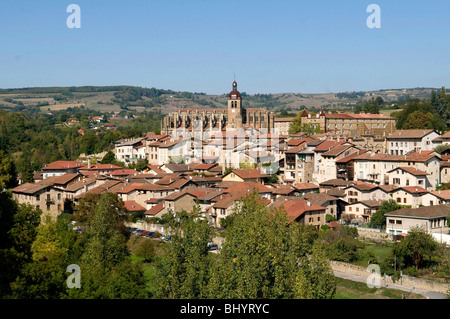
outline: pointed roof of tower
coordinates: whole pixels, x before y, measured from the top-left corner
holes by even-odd
[[[241,97],[240,93],[237,89],[237,83],[235,80],[232,85],[233,85],[233,89],[229,94],[228,98],[231,99],[239,99]]]

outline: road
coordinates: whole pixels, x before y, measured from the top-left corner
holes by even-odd
[[[381,282],[382,287],[400,290],[408,292],[411,292],[425,296],[428,299],[446,299],[446,295],[441,293],[408,287],[396,284],[391,284],[385,285],[382,279]],[[341,278],[359,282],[367,282],[367,278],[354,275],[340,272],[334,271],[335,276]]]

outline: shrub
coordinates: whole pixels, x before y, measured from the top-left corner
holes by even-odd
[[[151,261],[155,257],[156,251],[154,242],[151,240],[146,239],[142,241],[137,250],[136,253],[137,256],[143,258],[147,262]]]

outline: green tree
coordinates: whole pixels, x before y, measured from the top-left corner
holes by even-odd
[[[315,245],[320,246],[323,250],[329,259],[347,262],[352,262],[358,260],[359,256],[358,251],[361,247],[360,242],[356,239],[355,228],[345,226],[341,226],[334,229],[330,229],[321,231]]]
[[[315,247],[314,252],[309,260],[305,256],[301,262],[309,266],[300,267],[300,270],[297,275],[294,288],[294,297],[301,299],[332,299],[335,293],[336,285],[335,277],[330,265],[326,260],[324,251],[317,247]]]
[[[16,168],[14,163],[5,151],[1,150],[0,151],[0,190],[4,189],[5,188],[13,188],[17,186],[17,177]]]
[[[123,203],[117,195],[108,192],[101,195],[91,220],[87,226],[85,247],[79,263],[82,274],[82,284],[81,289],[71,289],[68,295],[73,298],[105,298],[109,299],[124,298],[144,298],[148,296],[145,290],[145,283],[142,266],[138,264],[134,264],[129,257],[129,252],[126,245],[127,238],[123,222]]]
[[[32,261],[24,265],[19,276],[11,284],[12,298],[36,299],[61,298],[66,294],[66,275],[65,271],[67,266],[66,262],[68,254],[68,249],[62,246],[57,231],[56,221],[51,220],[48,215],[43,224],[38,226],[36,238],[31,247],[32,255]]]
[[[413,264],[418,270],[424,263],[424,258],[428,256],[431,260],[431,256],[437,251],[438,244],[431,234],[427,233],[423,227],[417,227],[410,229],[406,237],[400,244],[403,248],[404,255],[406,265]]]
[[[105,155],[101,161],[101,164],[114,164],[116,162],[115,155],[112,151],[108,151]]]
[[[207,221],[199,217],[199,210],[197,206],[191,215],[177,213],[169,223],[170,230],[173,235],[170,245],[166,246],[166,252],[158,261],[157,297],[161,298],[182,299],[188,298],[193,299],[206,298],[207,286],[210,276],[210,258],[207,245],[212,239],[211,228],[208,226]]]
[[[152,261],[155,257],[156,256],[156,252],[155,243],[151,240],[143,240],[140,244],[135,254],[139,257],[144,258],[145,261],[148,262]]]
[[[319,297],[319,294],[313,293],[314,287],[311,283],[313,277],[317,279],[315,284],[322,287],[322,280],[329,280],[327,275],[329,269],[322,271],[317,268],[317,275],[313,275],[312,264],[304,261],[308,254],[313,254],[314,266],[326,262],[322,255],[316,255],[316,251],[312,251],[312,238],[310,230],[295,222],[289,224],[286,214],[283,210],[274,210],[268,211],[265,203],[261,199],[255,191],[242,200],[233,213],[233,222],[227,230],[224,243],[217,258],[217,262],[213,264],[210,282],[208,286],[208,298],[270,298],[292,298],[304,296]],[[334,287],[330,287],[331,292],[326,289],[320,295],[332,295]],[[301,273],[306,280],[300,280],[303,284],[298,283],[296,279],[301,278]]]
[[[371,216],[370,221],[370,225],[373,226],[382,227],[386,226],[386,219],[385,214],[399,209],[403,207],[397,203],[393,200],[391,199],[387,201],[384,201],[377,211]]]

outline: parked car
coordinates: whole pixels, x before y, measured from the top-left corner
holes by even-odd
[[[217,244],[209,243],[207,245],[209,251],[218,250],[219,248],[219,246]]]
[[[127,228],[128,232],[133,233],[138,229],[134,227],[134,228],[129,227]]]
[[[149,233],[151,232],[149,231],[143,231],[139,233],[138,236],[145,236]]]
[[[170,241],[172,237],[172,235],[164,235],[161,237],[161,241],[162,240]]]
[[[154,232],[150,232],[146,235],[145,236],[149,238],[153,238],[153,237],[155,233]]]
[[[145,231],[143,230],[137,230],[133,233],[136,235],[140,235],[139,234]]]

